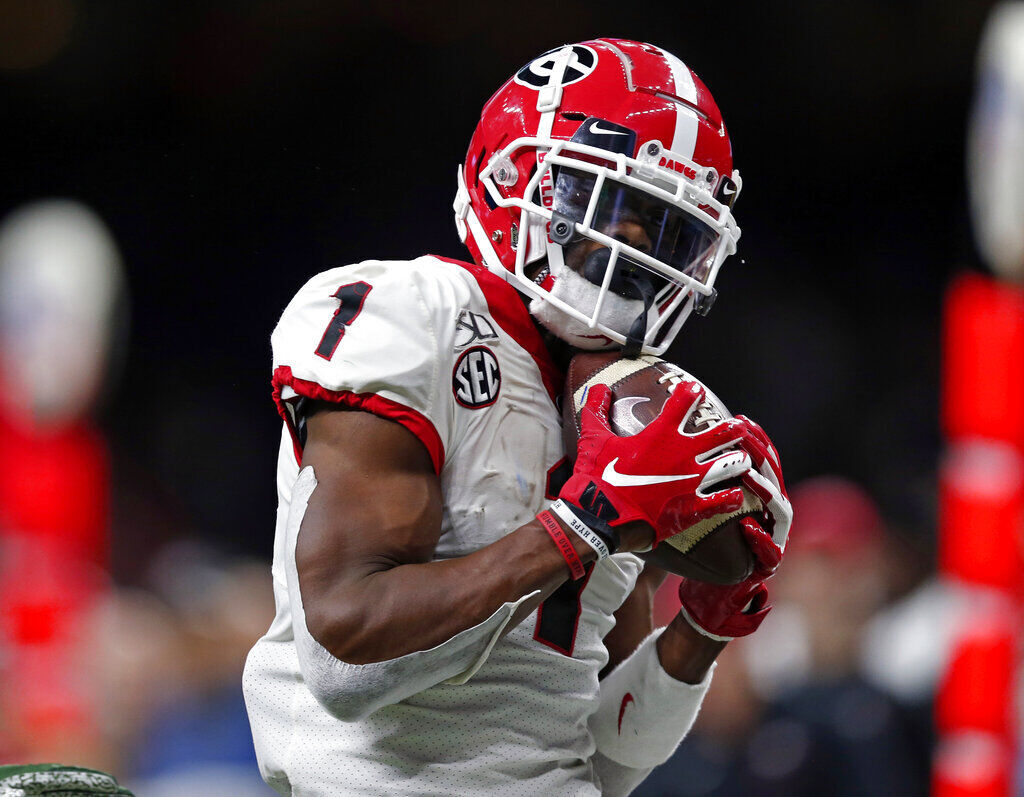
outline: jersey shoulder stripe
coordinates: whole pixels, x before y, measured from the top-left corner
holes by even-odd
[[[564,376],[554,362],[518,291],[509,283],[484,267],[435,255],[431,257],[443,262],[459,266],[471,275],[484,296],[491,316],[503,330],[528,352],[538,367],[545,388],[553,403],[563,390]]]

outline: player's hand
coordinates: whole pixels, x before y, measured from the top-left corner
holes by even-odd
[[[744,420],[729,419],[699,433],[682,432],[686,418],[704,398],[705,390],[698,382],[680,382],[655,420],[637,434],[621,438],[612,431],[608,417],[612,391],[602,384],[591,388],[581,415],[581,428],[574,471],[559,497],[615,527],[641,520],[654,529],[654,545],[702,519],[738,510],[744,501],[740,486],[724,487],[723,482],[745,476],[753,468],[753,460],[746,450],[748,442],[760,451],[764,446]]]
[[[760,498],[765,507],[760,519],[746,518],[742,521],[745,537],[757,564],[756,572],[763,576],[770,575],[782,560],[793,518],[793,512],[785,486],[778,452],[760,425],[742,414],[735,419],[744,422],[751,434],[741,443],[751,456],[754,466],[742,477],[744,485]]]
[[[726,641],[753,633],[759,626],[772,607],[768,603],[768,591],[763,578],[755,574],[738,584],[726,586],[706,583],[691,579],[683,578],[679,587],[679,596],[681,603],[681,614],[694,629],[705,636],[718,641]]]

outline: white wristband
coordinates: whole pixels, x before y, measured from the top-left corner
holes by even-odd
[[[578,518],[564,501],[558,499],[548,508],[562,520],[596,552],[600,561],[610,555],[609,549],[603,539]]]
[[[669,759],[694,722],[711,680],[714,663],[700,684],[692,685],[675,679],[664,670],[657,652],[657,639],[664,630],[659,628],[647,637],[637,649],[600,682],[598,707],[590,716],[588,724],[598,751],[606,757],[624,766],[640,769],[657,766]]]

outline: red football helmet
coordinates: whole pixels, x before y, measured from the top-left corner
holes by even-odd
[[[734,252],[741,232],[730,211],[742,184],[732,166],[731,145],[716,102],[699,78],[679,59],[659,47],[622,39],[599,39],[553,49],[525,65],[487,102],[458,176],[458,191],[454,205],[458,230],[476,262],[503,276],[531,298],[531,311],[540,322],[579,348],[596,349],[624,346],[628,353],[662,354],[692,310],[707,312],[715,295],[713,284],[723,260]]]

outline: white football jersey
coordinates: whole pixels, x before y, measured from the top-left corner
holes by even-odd
[[[320,705],[303,682],[295,647],[285,568],[285,529],[292,489],[300,468],[304,429],[296,406],[304,397],[337,401],[402,423],[423,441],[440,476],[444,500],[442,531],[434,559],[463,556],[495,541],[529,521],[553,499],[568,473],[555,399],[562,382],[518,293],[500,278],[479,267],[429,256],[406,262],[369,261],[324,272],[309,281],[289,304],[272,336],[275,396],[285,422],[278,466],[279,503],[273,569],[277,614],[271,627],[250,652],[244,675],[244,690],[262,775],[283,795],[383,794],[396,795],[597,795],[600,791],[589,760],[595,748],[586,723],[598,704],[598,673],[608,660],[603,638],[614,624],[613,615],[632,590],[642,565],[633,554],[617,554],[597,564],[585,579],[565,582],[535,613],[500,640],[467,683],[436,685],[354,723],[340,721]]]

